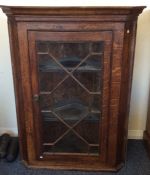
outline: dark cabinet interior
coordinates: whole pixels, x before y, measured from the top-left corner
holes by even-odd
[[[97,42],[98,43],[55,43],[43,41],[44,42],[38,42],[36,43],[38,62],[39,90],[40,98],[39,96],[41,117],[43,128],[43,148],[44,152],[50,152],[54,153],[58,152],[75,153],[82,153],[87,154],[98,153],[99,141],[100,106],[100,102],[101,84],[100,85],[101,71],[100,73],[102,67],[101,62],[103,52],[102,49],[102,44]]]
[[[89,7],[85,8],[75,7],[70,8],[30,7],[9,7],[3,6],[2,8],[8,17],[8,21],[14,79],[16,94],[16,99],[20,145],[21,158],[28,166],[58,169],[95,170],[109,170],[114,171],[120,169],[125,160],[126,150],[128,113],[129,107],[131,82],[133,65],[136,27],[137,17],[144,7]]]

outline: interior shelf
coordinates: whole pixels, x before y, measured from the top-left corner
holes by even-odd
[[[74,70],[76,66],[81,65],[74,71],[81,72],[92,72],[99,71],[101,70],[101,66],[100,66],[98,61],[92,60],[87,60],[84,62],[80,64],[81,60],[79,58],[75,57],[65,57],[67,58],[63,58],[59,60],[59,62],[63,67],[63,68],[52,60],[48,60],[43,63],[45,64],[41,64],[39,67],[39,71],[44,72],[60,72],[65,70],[62,68],[68,69],[66,70],[70,71]]]
[[[57,119],[57,117],[55,116],[54,118],[54,114],[55,115],[62,116],[60,117],[64,120],[68,120],[73,121],[79,120],[83,117],[85,117],[85,120],[88,121],[94,121],[94,120],[98,121],[100,119],[95,115],[100,114],[100,111],[92,108],[90,112],[87,105],[86,107],[81,101],[77,99],[72,99],[74,100],[62,100],[58,102],[53,106],[51,110],[41,110],[42,115],[43,114],[45,122],[46,121],[56,121]],[[89,117],[86,117],[87,116]]]
[[[99,122],[99,120],[95,115],[90,113],[91,114],[87,115],[88,116],[84,118],[84,121],[87,122],[91,123],[94,122]],[[50,116],[52,115],[48,113],[44,113],[44,119],[43,117],[44,121],[49,122],[59,122],[57,123],[61,122],[56,118]],[[63,119],[65,121],[78,121],[79,120],[78,116],[73,116],[75,117],[69,116],[71,117],[67,116],[68,117],[64,116]]]

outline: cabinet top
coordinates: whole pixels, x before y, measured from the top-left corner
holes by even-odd
[[[33,22],[38,21],[36,22],[49,21],[98,21],[102,21],[107,22],[105,21],[116,22],[121,21],[123,22],[128,21],[132,21],[137,20],[138,15],[140,14],[145,7],[145,6],[116,6],[103,6],[89,7],[91,6],[85,7],[52,7],[26,6],[0,6],[5,14],[8,16],[8,20],[12,20],[12,16],[14,21],[18,21]]]
[[[8,16],[25,15],[73,15],[77,16],[84,15],[131,15],[138,16],[146,6],[95,6],[97,7],[92,6],[82,7],[83,6],[77,7],[55,7],[41,6],[43,7],[35,6],[0,6],[5,14]]]

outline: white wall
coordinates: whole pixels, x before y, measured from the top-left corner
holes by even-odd
[[[150,77],[150,10],[146,9],[139,17],[138,24],[136,45],[135,56],[134,68],[133,77],[132,90],[131,97],[129,121],[129,135],[131,138],[134,137],[142,137],[143,131],[145,128],[146,120],[147,116],[148,102],[149,93]],[[149,6],[150,8],[150,4],[149,2]]]
[[[0,16],[0,133],[4,132],[9,130],[15,132],[13,133],[17,133],[16,122],[16,113],[15,109],[14,92],[13,87],[12,74],[10,57],[9,44],[7,27],[6,18],[6,17],[1,11]]]
[[[103,1],[97,0],[77,0],[72,2],[69,0],[56,0],[52,2],[37,0],[36,1],[32,0],[28,1],[22,0],[20,3],[20,0],[0,0],[0,4],[7,5],[29,5],[33,6],[36,5],[61,6],[59,5],[66,6],[87,6],[94,5],[92,6],[100,5],[104,6],[108,6],[140,5],[147,5],[147,7],[144,11],[140,16],[138,22],[137,39],[135,57],[133,81],[131,99],[131,104],[129,120],[129,138],[142,138],[143,130],[145,129],[145,125],[147,113],[148,94],[149,90],[150,80],[150,24],[150,1],[148,0],[143,1],[137,0],[134,2],[130,2],[130,0],[125,0],[120,2],[120,0],[114,0],[112,3],[108,0]],[[7,131],[14,133],[12,134],[17,134],[16,114],[15,107],[14,94],[10,56],[8,36],[6,16],[0,10],[0,133]]]

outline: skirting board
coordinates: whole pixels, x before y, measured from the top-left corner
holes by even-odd
[[[141,130],[129,130],[128,133],[128,139],[143,139],[143,132],[145,131]],[[8,133],[12,135],[13,136],[17,136],[18,131],[17,128],[6,128],[0,127],[0,135],[4,133]]]
[[[128,139],[143,139],[143,134],[144,130],[128,130]]]
[[[17,136],[18,134],[18,129],[16,128],[8,128],[0,127],[0,135],[2,135],[4,133],[8,133],[12,136]]]

